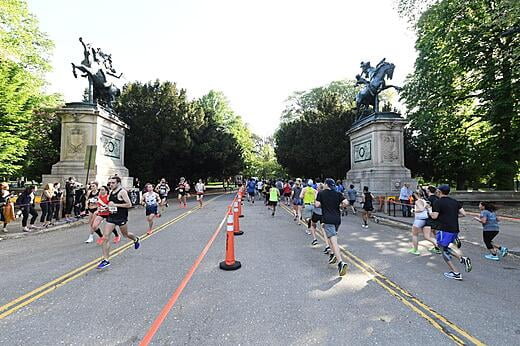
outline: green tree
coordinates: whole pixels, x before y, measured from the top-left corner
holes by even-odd
[[[519,29],[520,7],[516,0],[486,0],[464,1],[448,0],[436,1],[402,0],[399,7],[402,13],[416,13],[410,19],[417,33],[416,48],[419,54],[415,64],[415,72],[408,77],[403,94],[407,106],[413,138],[412,142],[428,170],[421,173],[431,176],[435,180],[454,180],[460,188],[487,178],[499,189],[513,189],[513,179],[519,172],[520,138],[519,94],[520,90],[520,40]]]
[[[355,95],[355,88],[352,82],[349,88],[343,90],[316,88],[306,92],[299,93],[289,100],[290,104],[282,116],[282,121],[275,134],[276,145],[275,150],[278,161],[292,176],[317,177],[331,177],[342,178],[350,167],[350,160],[349,139],[346,133],[351,126],[355,115],[352,105],[351,95]]]
[[[50,70],[49,56],[53,43],[39,30],[36,18],[29,13],[26,2],[19,0],[5,0],[0,3],[0,134],[0,176],[8,177],[19,173],[29,141],[29,125],[32,120],[33,111],[43,103],[41,88],[44,84],[44,73]]]

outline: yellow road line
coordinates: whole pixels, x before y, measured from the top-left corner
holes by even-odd
[[[0,307],[0,320],[6,317],[22,308],[71,281],[83,275],[96,268],[98,263],[102,260],[102,256],[89,262],[82,266],[71,271],[13,300]],[[140,237],[141,241],[145,240],[167,228],[169,226],[181,220],[200,208],[200,206],[197,206],[181,214],[154,229],[151,235],[146,234]],[[113,258],[127,250],[134,244],[131,241],[115,249],[110,255],[109,259]],[[204,205],[208,204],[220,196],[216,196],[207,201]]]
[[[465,341],[459,337],[461,336],[473,344],[478,345],[486,345],[481,341],[474,337],[466,331],[438,313],[420,300],[376,270],[367,263],[347,250],[342,246],[338,246],[348,261],[370,277],[375,282],[413,311],[428,321],[431,325],[454,341],[457,345],[466,345]],[[287,212],[292,215],[292,210],[282,204],[282,208]],[[452,332],[440,324],[443,323],[454,331]],[[317,234],[324,242],[325,240],[318,230]],[[453,332],[459,333],[457,335]]]

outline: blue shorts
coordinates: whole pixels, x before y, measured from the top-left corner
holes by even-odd
[[[443,247],[447,247],[458,237],[458,233],[453,233],[440,230],[438,230],[437,233],[436,238],[438,246]]]
[[[303,204],[303,199],[299,198],[293,198],[292,202],[294,206],[295,205],[298,206],[302,206]]]
[[[330,238],[334,236],[337,236],[338,228],[339,230],[339,225],[331,224],[323,224],[323,228],[326,234],[327,238]]]
[[[158,209],[157,205],[154,205],[150,206],[146,206],[146,216],[148,216],[152,214],[158,214]]]

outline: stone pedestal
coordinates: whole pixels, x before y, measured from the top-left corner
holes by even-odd
[[[87,172],[85,160],[87,145],[97,145],[96,155],[92,167],[89,171],[89,181],[97,181],[101,184],[106,184],[109,177],[116,174],[121,177],[123,186],[129,188],[133,186],[133,179],[129,175],[128,169],[124,165],[125,131],[129,127],[113,113],[99,105],[87,103],[69,103],[57,112],[61,118],[61,142],[60,161],[52,166],[51,174],[42,176],[43,183],[52,182],[59,182],[63,184],[68,177],[73,176],[79,183],[86,184]]]
[[[378,195],[398,196],[401,187],[404,182],[410,182],[410,189],[415,189],[417,185],[416,181],[411,178],[411,171],[404,166],[404,145],[403,130],[406,120],[396,113],[390,112],[372,114],[357,123],[346,133],[350,136],[351,150],[351,169],[347,172],[346,185],[354,184],[358,191],[362,191],[363,186],[368,186],[371,192]]]

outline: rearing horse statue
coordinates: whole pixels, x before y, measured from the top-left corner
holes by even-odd
[[[117,75],[115,70],[112,65],[111,55],[103,53],[99,48],[96,50],[89,44],[85,44],[80,36],[79,40],[84,48],[84,58],[80,65],[72,64],[74,77],[77,78],[77,74],[76,70],[83,72],[82,77],[87,77],[89,81],[89,86],[93,89],[92,95],[89,95],[89,102],[99,102],[107,107],[111,108],[117,96],[120,96],[120,90],[112,83],[107,80],[107,74],[118,79],[123,75],[121,74]]]
[[[398,92],[402,89],[393,85],[386,85],[385,78],[392,79],[395,65],[387,62],[383,59],[378,63],[376,67],[372,67],[369,62],[361,62],[362,73],[356,76],[356,85],[365,85],[358,93],[355,97],[357,113],[357,119],[361,118],[364,112],[372,106],[375,113],[379,112],[379,102],[378,95],[384,90],[390,88],[395,88]]]

